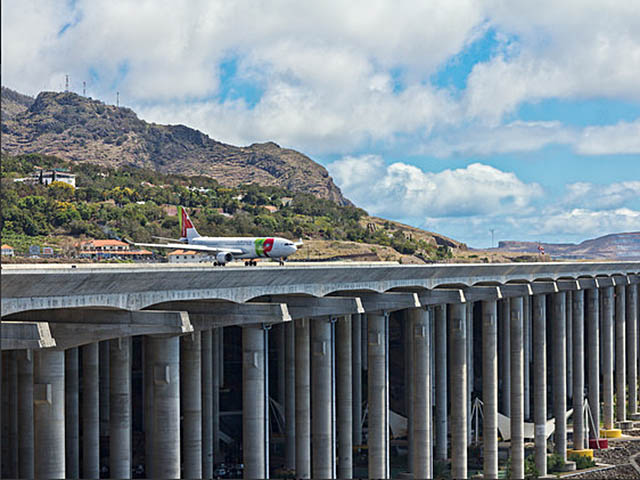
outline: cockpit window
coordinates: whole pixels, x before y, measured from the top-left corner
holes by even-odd
[[[295,244],[291,243],[286,243],[283,245],[288,246],[292,246]]]

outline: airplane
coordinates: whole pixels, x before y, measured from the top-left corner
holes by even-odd
[[[235,259],[245,259],[245,266],[257,266],[257,258],[271,258],[279,261],[280,265],[284,265],[284,261],[291,255],[295,253],[303,244],[302,239],[298,242],[293,242],[287,239],[278,237],[212,237],[202,236],[198,233],[185,209],[181,205],[178,210],[181,233],[181,239],[172,239],[161,237],[153,237],[177,243],[154,244],[148,243],[136,243],[126,240],[132,246],[177,249],[186,249],[214,254],[215,258],[214,266],[223,266]]]

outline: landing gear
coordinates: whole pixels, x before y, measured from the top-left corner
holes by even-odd
[[[257,266],[257,262],[254,260],[248,260],[250,261],[245,261],[245,266]]]
[[[215,261],[213,264],[214,268],[216,266],[220,266],[224,267],[226,264],[227,263],[222,263]]]
[[[278,259],[278,261],[280,266],[284,266],[285,264],[285,259],[283,258],[282,258]]]

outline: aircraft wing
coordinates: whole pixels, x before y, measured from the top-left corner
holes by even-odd
[[[158,244],[144,243],[136,243],[125,240],[131,245],[142,247],[163,248],[171,249],[190,250],[200,252],[215,253],[226,252],[235,255],[240,255],[245,253],[243,250],[235,248],[216,247],[200,245],[177,243]]]

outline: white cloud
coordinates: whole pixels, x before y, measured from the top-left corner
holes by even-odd
[[[599,127],[589,127],[585,128],[576,146],[577,153],[588,155],[619,154],[640,154],[640,118],[634,122],[620,122],[616,125],[612,125]]]
[[[632,203],[640,203],[640,181],[631,180],[607,185],[600,185],[584,182],[573,183],[566,186],[567,193],[563,202],[566,205],[585,208],[608,209],[623,208],[628,206]]]

